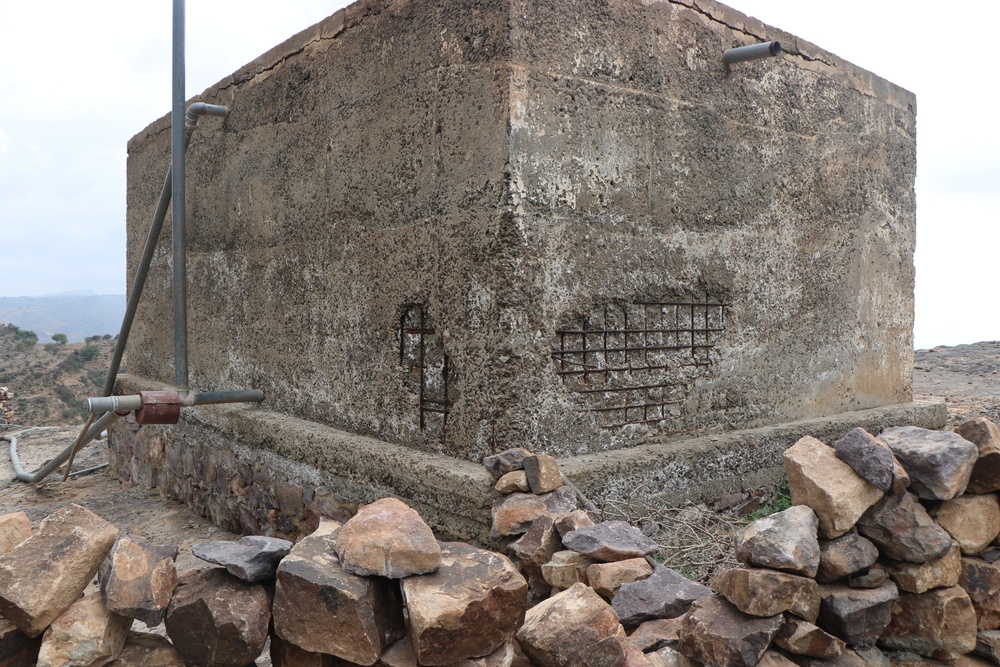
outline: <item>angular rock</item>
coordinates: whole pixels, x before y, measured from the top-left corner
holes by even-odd
[[[488,456],[484,458],[483,463],[487,470],[495,480],[499,480],[503,475],[516,470],[523,470],[523,460],[527,457],[533,455],[529,451],[522,448],[512,448],[496,454]]]
[[[848,581],[848,585],[853,588],[879,588],[889,580],[889,575],[882,567],[873,567],[868,572],[855,574],[849,577]]]
[[[433,574],[406,578],[401,582],[403,598],[409,613],[411,643],[421,664],[430,666],[447,665],[462,660],[487,656],[510,640],[523,619],[527,601],[527,584],[508,558],[502,555],[461,543],[450,543],[443,546],[441,568]]]
[[[912,426],[888,428],[878,438],[887,444],[902,464],[911,479],[910,491],[925,499],[949,500],[963,494],[970,478],[974,464],[978,456],[978,447],[956,433],[930,430]]]
[[[133,619],[112,613],[105,608],[99,593],[95,591],[75,602],[48,627],[43,636],[38,658],[38,667],[52,667],[102,665],[114,659],[121,653]]]
[[[20,631],[13,622],[0,617],[0,664],[4,667],[35,667],[41,643],[41,637],[31,638]]]
[[[862,657],[862,650],[853,650],[847,647],[838,657],[828,660],[823,660],[806,656],[796,656],[796,663],[801,667],[870,667],[868,661]],[[884,665],[878,667],[892,667],[886,657]],[[868,649],[868,651],[873,651],[876,649]],[[903,667],[900,664],[896,667]]]
[[[977,616],[977,626],[980,631],[1000,629],[1000,564],[989,563],[980,559],[971,557],[962,557],[961,562],[961,573],[958,579],[958,585],[969,595]]]
[[[991,493],[1000,490],[1000,429],[991,421],[982,416],[966,422],[954,428],[955,433],[976,445],[978,454],[965,492],[977,494]]]
[[[820,560],[820,546],[817,538],[818,520],[816,513],[807,505],[797,505],[754,521],[747,526],[737,540],[736,557],[747,565],[776,569],[809,577],[815,577]]]
[[[709,596],[713,593],[709,588],[688,579],[670,568],[661,565],[656,567],[651,575],[639,581],[621,586],[612,601],[612,606],[625,627],[634,627],[645,621],[660,618],[672,618],[680,616],[686,612],[696,600]]]
[[[631,645],[644,652],[658,650],[669,643],[678,641],[680,636],[680,630],[683,624],[683,616],[669,619],[654,619],[640,624],[636,630],[629,635],[628,640]]]
[[[839,657],[846,647],[844,641],[826,632],[812,623],[793,616],[786,616],[785,623],[776,635],[774,641],[777,646],[791,653],[829,660]]]
[[[522,565],[529,564],[534,566],[540,578],[540,567],[551,560],[552,554],[563,549],[558,532],[555,528],[553,516],[547,514],[539,517],[534,521],[524,535],[511,545],[514,553]]]
[[[977,629],[975,612],[970,598],[961,587],[939,588],[922,594],[901,593],[893,608],[891,621],[878,640],[879,647],[902,651],[911,651],[927,657],[934,657],[942,653],[965,653],[973,650],[976,646]]]
[[[99,578],[102,597],[105,605],[111,611],[143,622],[153,628],[163,621],[177,580],[175,565],[178,550],[176,546],[155,545],[136,536],[120,535],[99,568]]]
[[[860,477],[849,465],[838,459],[834,450],[818,440],[806,435],[784,452],[783,457],[793,504],[810,506],[815,512],[818,518],[820,532],[827,538],[835,538],[849,531],[865,511],[881,499],[883,492]]]
[[[269,655],[271,659],[272,667],[339,667],[344,664],[335,657],[331,655],[306,651],[295,645],[282,639],[273,633],[270,637]],[[411,664],[415,667],[416,663],[415,658]],[[402,641],[408,646],[410,642]]]
[[[159,635],[134,631],[128,633],[123,650],[116,659],[108,663],[106,667],[186,667],[179,653],[167,639]]]
[[[251,583],[273,578],[279,562],[291,549],[292,543],[287,540],[271,537],[252,535],[243,537],[235,541],[216,541],[199,543],[192,546],[192,554],[201,560],[225,567],[229,573],[243,580]]]
[[[507,494],[518,492],[526,493],[531,491],[526,474],[523,470],[515,470],[504,475],[495,483],[495,489],[498,493]]]
[[[555,521],[555,526],[561,537],[569,532],[583,527],[595,525],[593,521],[587,512],[581,509],[576,509],[565,513],[557,515]]]
[[[430,528],[417,512],[398,499],[384,498],[359,509],[356,515],[346,522],[340,529],[335,542],[335,549],[343,568],[348,572],[363,576],[379,576],[396,579],[435,571],[441,564],[441,550]]]
[[[562,540],[565,547],[600,562],[612,562],[651,555],[657,552],[659,548],[655,541],[646,536],[637,528],[623,521],[607,521],[591,526],[585,526],[564,534]]]
[[[837,538],[820,543],[820,562],[815,576],[817,581],[821,583],[831,583],[867,569],[875,563],[879,555],[878,550],[872,542],[864,537],[855,533],[849,533]]]
[[[758,663],[783,623],[782,616],[763,618],[745,615],[720,595],[712,595],[696,601],[686,615],[677,649],[681,654],[708,667],[752,667]]]
[[[884,561],[883,566],[891,578],[901,590],[912,593],[922,593],[937,587],[949,587],[958,584],[961,571],[961,551],[957,544],[953,545],[943,557],[923,563],[908,563],[901,561]]]
[[[893,560],[921,563],[938,559],[945,555],[952,546],[952,537],[932,519],[913,494],[905,493],[898,497],[887,496],[865,513],[858,522],[858,531],[877,545],[883,556]]]
[[[884,654],[881,650],[876,647],[866,649],[854,649],[854,653],[862,660],[863,667],[892,667],[890,658]],[[851,649],[845,649],[845,654],[851,652]]]
[[[758,664],[758,667],[797,667],[797,665],[782,653],[772,648],[766,651]]]
[[[864,649],[872,647],[879,636],[890,621],[893,603],[899,596],[898,590],[893,583],[888,583],[879,589],[855,589],[841,585],[820,585],[821,602],[820,613],[817,625],[826,631],[844,640],[848,646]]]
[[[855,427],[832,445],[838,458],[846,463],[860,476],[874,486],[884,492],[889,492],[892,488],[894,479],[893,470],[893,453],[888,447],[862,428]]]
[[[587,567],[586,576],[586,581],[598,594],[609,600],[613,598],[622,584],[636,582],[650,575],[654,571],[645,558],[635,558],[607,563],[595,563]]]
[[[553,554],[549,562],[541,566],[541,572],[544,579],[548,584],[560,589],[566,589],[577,583],[587,583],[587,569],[594,561],[574,551],[564,550]]]
[[[371,665],[387,646],[405,634],[401,595],[396,581],[375,577],[366,578],[349,573],[342,568],[333,550],[339,525],[332,521],[322,521],[316,531],[298,542],[278,566],[273,606],[275,634],[309,652],[328,653],[358,664]]]
[[[220,567],[201,571],[188,582],[180,581],[169,605],[165,621],[167,635],[186,663],[192,667],[244,667],[260,655],[268,636],[271,600],[267,590],[260,584],[252,584],[237,578]]]
[[[73,503],[58,510],[41,522],[36,533],[0,558],[0,615],[14,622],[21,631],[32,638],[40,635],[50,623],[78,599],[99,568],[100,564],[114,543],[118,533],[117,528],[88,510]]]
[[[942,502],[932,515],[936,522],[950,534],[959,544],[964,555],[974,555],[983,552],[1000,533],[1000,499],[993,493],[981,495],[966,495]]]
[[[544,514],[561,514],[576,509],[576,496],[569,487],[564,486],[548,494],[538,495],[527,493],[514,493],[501,497],[493,503],[492,512],[493,522],[491,536],[495,541],[508,536],[523,534],[535,519]]]
[[[0,556],[6,554],[31,536],[32,530],[30,521],[24,512],[16,512],[0,515]]]
[[[722,572],[715,579],[712,586],[713,590],[722,595],[743,613],[760,617],[770,617],[789,611],[808,621],[815,621],[819,613],[820,599],[818,584],[813,579],[778,571],[763,569],[733,568]]]
[[[994,663],[1000,665],[1000,631],[994,630],[990,631],[982,631],[977,634],[977,644],[974,653],[979,656],[989,659]]]
[[[622,667],[626,660],[627,638],[612,607],[587,586],[578,583],[529,610],[521,627],[517,632],[517,640],[528,657],[540,667],[580,667],[591,666]]]
[[[537,495],[548,493],[555,490],[563,485],[558,464],[554,457],[543,454],[526,456],[523,461],[524,470],[531,491]]]

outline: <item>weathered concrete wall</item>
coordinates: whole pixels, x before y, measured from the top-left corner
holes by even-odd
[[[279,46],[198,97],[231,107],[227,120],[205,119],[188,152],[189,285],[192,386],[202,389],[263,388],[266,409],[404,446],[470,460],[516,444],[562,456],[611,450],[678,433],[748,428],[907,402],[911,397],[915,154],[915,101],[911,94],[814,46],[713,3],[557,0],[415,0],[391,3],[372,0],[356,4]],[[163,235],[129,347],[129,372],[156,382],[172,382],[169,234]],[[169,123],[165,117],[130,141],[128,175],[129,270],[133,273],[169,159]],[[720,60],[725,48],[778,38],[788,53],[780,58],[726,68]]]

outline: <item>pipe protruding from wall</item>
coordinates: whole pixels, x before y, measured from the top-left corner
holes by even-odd
[[[781,53],[781,47],[779,41],[772,41],[729,49],[724,52],[723,61],[726,64],[731,64],[777,56]]]

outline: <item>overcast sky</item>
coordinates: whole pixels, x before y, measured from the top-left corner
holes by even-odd
[[[125,161],[127,139],[170,110],[171,0],[114,0],[34,2],[0,0],[0,221],[0,296],[28,296],[87,289],[102,294],[124,294]],[[1000,339],[1000,317],[994,281],[1000,212],[1000,133],[995,126],[1000,92],[995,71],[995,26],[1000,24],[1000,2],[965,2],[961,11],[919,9],[915,3],[891,0],[729,0],[728,5],[817,44],[918,94],[918,211],[916,347]],[[187,97],[192,97],[278,43],[347,3],[328,0],[187,0]]]

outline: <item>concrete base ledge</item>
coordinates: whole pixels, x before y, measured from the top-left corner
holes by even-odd
[[[493,480],[479,463],[423,452],[243,404],[186,408],[177,426],[138,426],[118,423],[111,436],[113,469],[128,482],[157,488],[231,529],[290,535],[306,530],[295,515],[323,510],[310,504],[315,493],[330,491],[342,506],[367,503],[389,495],[410,501],[432,527],[459,538],[484,543],[488,541]],[[734,491],[746,492],[775,485],[781,477],[781,453],[807,433],[829,443],[856,425],[876,434],[892,424],[942,428],[947,418],[944,401],[920,401],[749,430],[659,441],[627,449],[560,459],[564,471],[595,503],[604,498],[657,500],[673,504],[714,500]],[[118,387],[125,393],[164,388],[161,383],[134,376],[121,376]],[[287,491],[306,488],[305,498]]]

